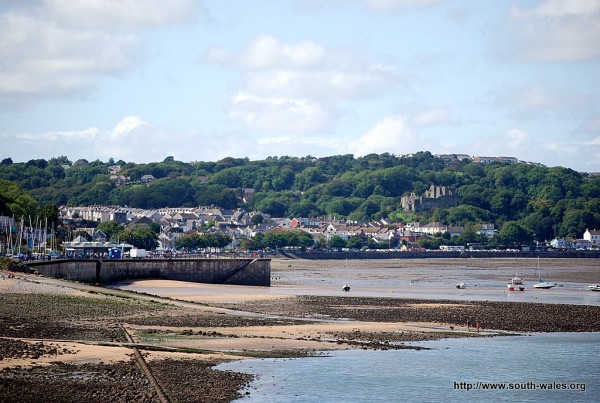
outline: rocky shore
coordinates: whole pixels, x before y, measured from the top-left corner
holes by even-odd
[[[0,281],[0,402],[66,402],[77,401],[100,402],[160,402],[162,394],[174,402],[228,402],[234,400],[251,378],[246,374],[216,371],[212,367],[221,362],[245,357],[300,356],[331,349],[391,349],[416,348],[410,342],[452,337],[477,337],[526,332],[600,332],[600,310],[599,306],[490,301],[454,301],[354,296],[298,295],[246,299],[216,296],[212,303],[200,303],[124,292],[118,296],[110,295],[109,290],[64,282],[54,286],[35,275],[20,276]],[[275,275],[291,268],[287,262],[275,262]],[[585,275],[592,272],[591,266],[565,276]],[[315,263],[293,262],[312,271]],[[480,334],[473,326],[480,322]]]
[[[5,402],[147,402],[161,402],[158,395],[128,349],[117,361],[107,359],[118,346],[127,345],[127,338],[120,326],[128,320],[136,319],[141,322],[146,318],[152,323],[154,317],[162,318],[161,324],[170,324],[169,315],[176,316],[180,310],[168,306],[100,295],[86,295],[68,288],[47,286],[18,278],[0,282],[0,370],[0,401]],[[160,356],[146,362],[164,392],[172,402],[229,402],[239,396],[239,391],[251,378],[245,374],[217,371],[210,368],[223,360],[210,356],[199,358],[191,352],[174,358]],[[221,324],[208,314],[203,322],[200,315],[196,315],[196,322],[209,326]],[[79,357],[79,353],[90,346],[96,349],[96,356]],[[151,357],[151,345],[140,346],[145,357]]]
[[[437,323],[458,328],[467,327],[467,321],[473,325],[479,321],[481,328],[517,332],[600,332],[600,307],[596,306],[529,303],[517,302],[418,300],[387,298],[304,296],[298,296],[272,301],[253,301],[240,304],[221,304],[225,307],[264,313],[292,316],[300,318],[331,318],[370,322],[418,322]]]

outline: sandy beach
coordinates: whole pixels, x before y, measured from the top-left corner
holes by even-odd
[[[588,259],[540,261],[545,276],[561,285],[543,294],[529,289],[516,298],[506,292],[506,281],[516,274],[532,285],[538,276],[537,262],[529,259],[451,259],[322,261],[274,259],[272,263],[272,287],[256,287],[200,284],[152,279],[115,284],[105,288],[28,275],[0,281],[0,401],[35,401],[52,390],[54,401],[68,401],[67,397],[90,401],[166,401],[224,401],[232,401],[249,379],[248,375],[215,371],[211,367],[223,361],[248,357],[274,357],[301,356],[334,349],[394,349],[415,348],[409,342],[451,337],[477,337],[530,332],[600,332],[600,303],[597,294],[586,290],[587,284],[599,282],[600,261]],[[454,285],[458,280],[467,283],[465,290],[457,290]],[[341,292],[341,284],[351,285],[351,292]]]

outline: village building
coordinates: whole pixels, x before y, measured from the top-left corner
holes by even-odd
[[[590,247],[595,249],[600,248],[600,230],[595,230],[586,229],[586,230],[583,235],[583,239],[589,241],[590,243]]]

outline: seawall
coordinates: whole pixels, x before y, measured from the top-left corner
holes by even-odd
[[[94,259],[41,261],[25,263],[29,269],[47,277],[60,278],[75,281],[94,283],[109,283],[129,279],[156,278],[214,284],[227,284],[261,286],[270,286],[270,259],[149,259],[145,260],[135,259],[107,260]]]
[[[281,253],[281,257],[317,260],[364,259],[397,259],[452,258],[527,258],[583,258],[600,259],[600,251],[540,251],[522,252],[500,251],[439,251],[417,252],[385,251],[380,252],[372,251],[309,251],[303,252],[299,251]]]

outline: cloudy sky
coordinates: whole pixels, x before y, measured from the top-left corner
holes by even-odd
[[[600,0],[497,0],[491,1],[389,0],[0,0],[0,156],[18,162],[65,155],[71,160],[121,159],[137,163],[159,161],[170,155],[181,161],[216,161],[225,157],[316,156],[380,153],[404,154],[421,151],[489,156],[506,156],[584,171],[600,171]]]

